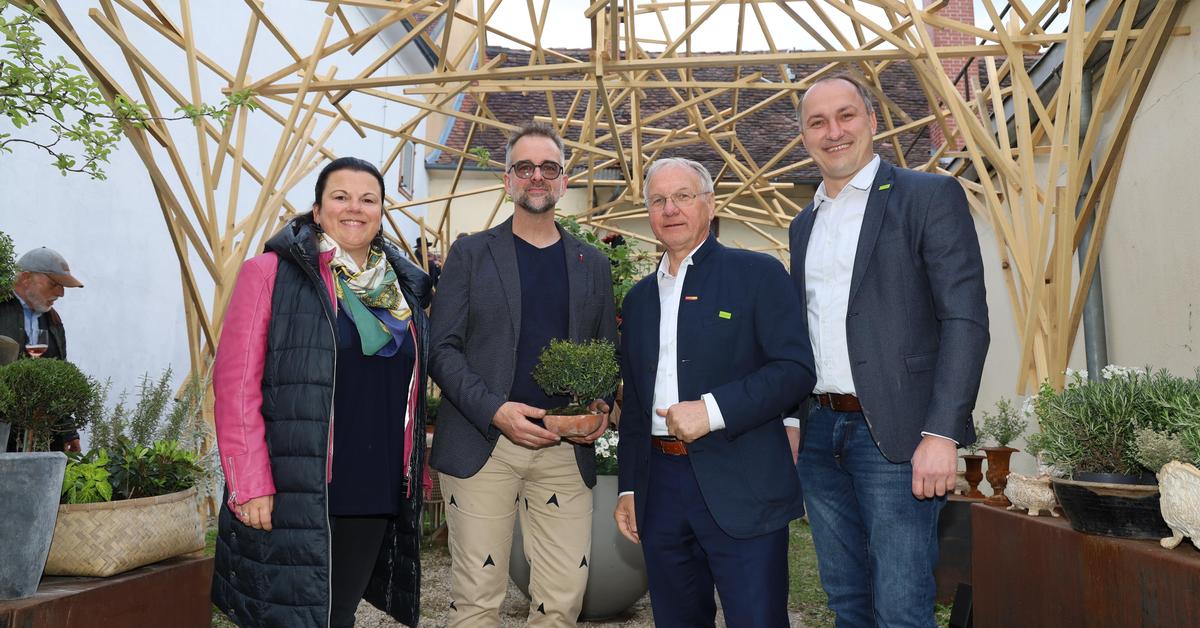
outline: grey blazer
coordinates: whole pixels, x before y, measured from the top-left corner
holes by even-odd
[[[521,320],[521,286],[510,219],[499,225],[455,242],[444,264],[431,310],[430,373],[442,390],[443,402],[439,408],[436,433],[429,461],[434,469],[462,479],[473,476],[485,464],[502,433],[490,422],[501,405],[506,402],[512,386]],[[610,263],[603,253],[558,228],[564,244],[567,265],[569,310],[568,328],[571,340],[605,339],[616,343],[616,322]],[[595,484],[595,460],[592,446],[574,446],[581,477],[589,488]]]
[[[963,190],[954,178],[902,169],[882,161],[870,191],[852,272],[846,327],[853,382],[873,437],[885,457],[894,462],[909,461],[924,432],[953,438],[962,446],[976,441],[972,417],[990,337],[983,269],[978,239]],[[793,280],[802,303],[806,303],[805,257],[816,214],[811,204],[790,225],[790,242]]]

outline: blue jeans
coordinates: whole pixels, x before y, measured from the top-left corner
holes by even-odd
[[[888,461],[876,446],[862,413],[845,413],[817,406],[809,415],[798,466],[817,556],[820,578],[839,627],[934,627],[935,583],[933,574],[938,552],[937,523],[945,498],[917,500],[911,493],[912,466],[909,462],[899,464]]]

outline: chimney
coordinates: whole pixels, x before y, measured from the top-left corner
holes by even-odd
[[[959,79],[959,75],[966,62],[974,60],[967,58],[943,58],[941,62],[945,73],[965,98],[969,99],[974,96],[971,90],[971,77],[978,77],[978,64],[972,63],[967,73]],[[942,17],[969,25],[975,25],[973,0],[948,0],[945,7],[937,14]],[[968,46],[977,43],[972,36],[962,32],[940,28],[930,28],[931,39],[936,47],[955,46]],[[929,126],[932,146],[935,151],[946,141],[940,125],[934,123]],[[947,126],[953,131],[956,127],[953,119],[949,119]],[[956,145],[948,150],[962,149],[962,141],[956,141]],[[939,0],[924,0],[924,6],[928,7]]]

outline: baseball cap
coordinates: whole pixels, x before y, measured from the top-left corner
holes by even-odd
[[[46,247],[40,247],[25,253],[17,262],[18,268],[22,271],[43,273],[49,276],[64,287],[83,287],[83,283],[70,274],[69,266],[61,254]]]

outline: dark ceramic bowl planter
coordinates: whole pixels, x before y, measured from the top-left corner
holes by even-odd
[[[1071,478],[1053,478],[1052,483],[1060,505],[1075,530],[1090,534],[1127,538],[1160,540],[1173,534],[1161,515],[1158,483],[1146,483],[1146,478],[1108,474],[1091,474],[1077,473]],[[1105,481],[1089,481],[1078,478],[1091,476]]]
[[[974,499],[984,499],[985,495],[977,488],[983,479],[982,463],[986,456],[978,454],[964,454],[960,457],[964,460],[966,468],[964,477],[969,486],[968,490],[963,496]]]
[[[1007,507],[1012,504],[1004,494],[1010,467],[1011,455],[1020,450],[1010,447],[986,447],[982,450],[986,453],[988,465],[986,477],[993,491],[993,495],[986,500],[987,504],[999,507]]]

